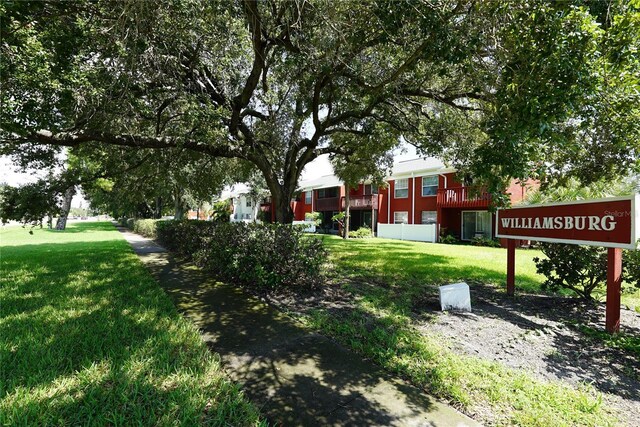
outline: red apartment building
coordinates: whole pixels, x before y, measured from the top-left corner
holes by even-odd
[[[365,182],[350,190],[351,230],[366,225],[377,231],[378,224],[436,225],[436,236],[446,233],[451,234],[462,240],[468,240],[480,236],[491,238],[495,236],[494,224],[495,220],[494,215],[489,211],[490,195],[482,192],[475,192],[456,179],[455,170],[448,168],[436,158],[405,160],[395,164],[386,188],[375,188]],[[295,220],[302,221],[309,212],[320,212],[323,216],[323,225],[337,232],[337,224],[332,223],[331,217],[345,208],[345,187],[337,177],[329,175],[317,179],[300,183],[300,194],[292,203]],[[505,190],[510,195],[512,204],[520,202],[531,188],[531,184],[524,186],[515,181]],[[270,209],[269,205],[263,205],[263,209]]]

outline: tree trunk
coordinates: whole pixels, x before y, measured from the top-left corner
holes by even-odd
[[[291,201],[293,194],[293,190],[288,191],[280,185],[270,186],[271,196],[275,211],[275,222],[282,224],[292,224],[294,216],[291,206]]]
[[[75,186],[71,186],[65,191],[62,208],[61,209],[60,215],[56,224],[56,230],[65,230],[67,221],[71,206],[72,199],[75,194]]]
[[[48,229],[52,229],[53,227],[53,216],[50,212],[47,216],[48,216],[47,223]]]
[[[182,220],[184,217],[184,208],[180,202],[181,201],[176,201],[174,212],[174,219],[178,220]]]
[[[179,188],[178,190],[177,187],[174,191],[174,219],[178,220],[182,220],[184,216],[184,204],[182,198],[182,193]]]
[[[162,216],[162,201],[161,197],[157,197],[156,199],[154,217],[156,219],[160,219]]]
[[[344,224],[343,237],[344,239],[348,239],[349,232],[350,226],[350,188],[349,186],[345,184],[345,217]]]

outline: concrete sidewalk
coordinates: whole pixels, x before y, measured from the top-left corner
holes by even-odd
[[[376,366],[325,337],[305,330],[287,316],[237,287],[215,281],[193,265],[174,259],[172,255],[152,241],[119,228],[123,235],[143,262],[174,301],[179,310],[197,325],[211,350],[221,355],[223,364],[232,379],[241,384],[246,394],[259,408],[272,424],[280,425],[329,426],[359,425],[400,426],[475,426],[479,424],[414,387],[389,375]]]

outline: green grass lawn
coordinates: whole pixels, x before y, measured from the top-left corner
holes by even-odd
[[[194,327],[180,316],[170,301],[110,223],[70,224],[65,232],[35,229],[32,235],[20,227],[3,227],[0,231],[1,268],[0,289],[0,425],[253,425],[261,423],[258,412],[221,370],[218,358],[210,353]]]
[[[391,285],[408,300],[413,299],[415,292],[423,292],[423,285],[439,285],[463,280],[480,282],[506,288],[506,249],[460,245],[436,244],[385,239],[353,239],[346,241],[336,236],[322,235],[318,237],[323,240],[330,251],[332,261],[339,266],[341,274],[356,277],[367,277]],[[545,257],[540,250],[518,249],[516,253],[516,292],[542,293],[541,285],[545,276],[536,273],[534,257]],[[640,289],[627,287],[622,296],[622,303],[634,307],[640,307]],[[604,301],[604,292],[594,292],[594,296]],[[562,295],[571,295],[571,291],[563,290]]]
[[[436,286],[461,280],[475,281],[504,287],[506,271],[506,249],[453,245],[431,244],[382,239],[343,240],[333,236],[321,236],[329,250],[333,268],[331,274],[336,282],[348,277],[346,288],[354,295],[355,308],[346,312],[317,310],[304,319],[308,325],[332,336],[351,348],[436,395],[448,400],[476,418],[500,425],[553,426],[576,425],[613,425],[616,420],[602,403],[601,396],[588,384],[579,389],[558,383],[536,380],[530,374],[506,368],[496,363],[456,354],[441,337],[417,330],[412,322],[412,303],[426,293],[437,293]],[[518,250],[516,290],[528,292],[540,292],[541,276],[536,275],[533,257],[542,255],[537,250]]]

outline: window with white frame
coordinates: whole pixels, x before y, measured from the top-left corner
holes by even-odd
[[[421,214],[421,223],[424,224],[436,224],[437,222],[437,212],[435,211],[422,211]]]
[[[246,199],[246,207],[252,207],[252,203],[251,199]]]
[[[408,178],[404,178],[406,179],[401,179],[395,180],[394,191],[394,197],[397,198],[407,198],[408,196]]]
[[[306,191],[305,194],[305,204],[309,205],[312,204],[312,196],[313,192],[311,191]]]
[[[407,224],[408,222],[408,212],[406,211],[402,211],[398,212],[394,212],[394,223],[397,224]]]
[[[437,194],[438,184],[438,176],[437,175],[433,176],[426,176],[422,177],[422,196],[431,196]]]

